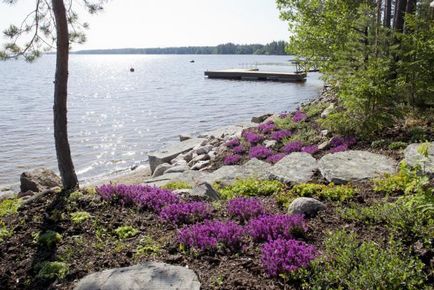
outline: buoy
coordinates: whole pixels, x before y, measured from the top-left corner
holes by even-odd
[[[130,68],[130,72],[134,72],[136,70],[134,68]]]
[[[195,63],[195,60],[191,60],[190,63]]]

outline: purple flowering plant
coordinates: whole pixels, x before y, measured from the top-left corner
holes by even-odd
[[[293,115],[292,120],[296,123],[298,123],[305,120],[306,118],[307,120],[307,115],[299,110],[298,110],[294,113],[294,117]]]
[[[249,152],[249,156],[250,158],[265,159],[273,154],[272,150],[266,147],[267,146],[257,145],[259,146],[252,147]]]
[[[303,147],[303,143],[300,141],[291,141],[284,145],[282,149],[285,153],[289,154],[295,152],[299,152],[301,151]]]
[[[187,248],[199,251],[214,251],[221,249],[235,250],[240,248],[245,234],[243,227],[232,221],[222,222],[224,221],[205,221],[204,223],[188,226],[181,229],[178,234],[178,241],[182,249],[183,248]]]
[[[257,242],[261,242],[278,239],[293,239],[294,237],[301,236],[305,234],[307,230],[307,225],[303,216],[296,214],[294,215],[264,215],[250,221],[247,227],[247,231],[252,238]]]
[[[333,153],[343,152],[347,150],[348,150],[348,145],[346,144],[343,144],[339,145],[330,149],[330,152]]]
[[[273,121],[269,121],[271,122],[264,123],[259,125],[258,127],[259,131],[265,134],[271,133],[273,131],[277,128]]]
[[[275,154],[270,156],[265,160],[268,162],[274,164],[276,163],[285,157],[287,155],[284,153],[277,153]]]
[[[271,139],[278,141],[280,141],[291,136],[292,134],[293,133],[289,130],[280,130],[272,132],[271,137]]]
[[[310,146],[306,146],[302,148],[301,152],[309,153],[310,154],[314,154],[318,152],[319,150],[318,146],[316,145],[308,145]]]
[[[244,131],[243,134],[244,139],[251,144],[257,144],[263,141],[264,137],[261,135],[252,131]]]
[[[245,222],[253,218],[255,218],[266,213],[260,200],[256,198],[252,198],[238,197],[240,198],[235,198],[231,200],[227,203],[227,211],[230,217],[240,220],[241,222]]]
[[[233,138],[229,140],[225,143],[225,146],[229,148],[233,148],[240,145],[240,140],[237,138]]]
[[[142,208],[156,212],[159,212],[163,207],[172,204],[180,203],[179,197],[171,191],[147,185],[128,185],[120,184],[116,185],[112,184],[97,186],[97,192],[103,200],[110,201],[119,202],[124,205],[136,205]]]
[[[160,217],[164,222],[170,223],[174,225],[189,224],[200,222],[206,219],[210,219],[212,216],[212,207],[208,203],[202,202],[190,202],[188,203],[182,203],[169,205],[163,208],[160,213]]]
[[[224,162],[222,162],[226,165],[234,165],[239,163],[241,159],[241,156],[237,154],[232,154],[234,155],[229,155],[224,158]]]
[[[316,256],[316,250],[313,245],[309,245],[301,241],[278,239],[276,240],[270,241],[263,245],[261,249],[261,262],[265,270],[270,277],[284,277],[292,272],[302,268],[308,267],[310,263]]]
[[[238,145],[240,146],[237,146],[233,148],[233,152],[236,154],[242,154],[246,152],[246,150],[244,146],[242,145]]]

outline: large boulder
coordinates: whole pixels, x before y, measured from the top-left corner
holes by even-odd
[[[313,198],[303,197],[298,197],[300,198],[296,198],[289,206],[288,209],[288,213],[291,214],[302,214],[306,216],[307,217],[313,217],[320,211],[326,208],[325,204]]]
[[[304,183],[310,181],[313,177],[318,168],[317,160],[307,153],[298,152],[294,152],[287,156],[282,159],[273,166],[268,171],[270,178],[279,180],[285,183],[294,183],[292,184]]]
[[[425,172],[430,174],[433,175],[434,173],[434,142],[430,142],[432,143],[428,143],[429,148],[428,149],[428,156],[426,157],[422,155],[418,152],[418,148],[423,144],[411,144],[405,149],[404,153],[405,159],[404,159],[407,163],[409,165],[413,167],[420,165],[424,170]]]
[[[166,171],[172,167],[172,165],[167,163],[163,163],[159,165],[158,165],[155,169],[152,175],[153,178],[159,177],[159,176],[163,175]]]
[[[325,155],[319,162],[319,168],[323,177],[327,179],[330,182],[337,184],[341,184],[353,181],[359,181],[381,176],[387,173],[391,174],[396,172],[397,163],[394,160],[386,156],[365,151],[353,150]]]
[[[61,179],[55,172],[49,169],[45,168],[40,168],[31,171],[22,173],[20,177],[20,181],[21,185],[20,186],[21,192],[25,192],[29,191],[36,192],[41,192],[48,189],[55,187],[61,187],[62,184]]]
[[[204,182],[204,183],[198,185],[194,187],[193,188],[190,193],[190,196],[199,197],[204,198],[211,201],[215,201],[220,199],[220,194],[215,190],[213,188],[209,183]]]
[[[240,171],[241,169],[241,174],[240,178],[254,178],[262,180],[266,180],[269,179],[269,175],[270,175],[268,172],[272,166],[272,165],[268,163],[255,158],[251,159],[241,166]]]
[[[148,262],[143,264],[130,267],[113,269],[95,273],[89,275],[80,280],[74,289],[77,290],[142,290],[146,289],[153,290],[199,290],[201,285],[196,274],[191,270],[187,268],[179,266],[175,266],[156,262]]]
[[[159,165],[163,163],[170,163],[170,161],[179,155],[187,152],[191,150],[197,146],[199,146],[207,139],[199,138],[194,138],[178,143],[174,144],[162,150],[157,152],[153,152],[148,154],[149,161],[151,172],[153,173],[157,167]]]

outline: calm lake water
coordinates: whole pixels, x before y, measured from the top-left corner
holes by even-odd
[[[261,70],[293,71],[295,67],[289,67],[288,56],[197,56],[111,55],[72,55],[70,62],[69,107],[69,137],[76,169],[81,180],[107,174],[147,162],[147,153],[177,140],[177,135],[181,133],[195,134],[227,125],[248,121],[253,116],[265,113],[293,110],[299,103],[317,96],[323,86],[318,74],[311,74],[306,83],[287,83],[209,80],[202,75],[205,70],[232,68],[244,68],[256,66]],[[53,85],[55,57],[51,55],[43,57],[31,65],[21,61],[0,62],[0,187],[18,182],[21,172],[38,167],[47,167],[57,170],[52,121]],[[129,72],[130,67],[136,68],[134,73]],[[193,58],[196,63],[189,63]]]

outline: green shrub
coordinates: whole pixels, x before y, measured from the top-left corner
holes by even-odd
[[[47,280],[58,279],[64,279],[68,273],[69,269],[69,266],[65,263],[61,262],[45,262],[40,265],[40,269],[37,275],[38,278]]]
[[[40,234],[37,236],[39,244],[44,245],[49,248],[53,247],[54,246],[59,242],[62,240],[62,235],[54,231],[51,231],[51,230],[41,234]]]
[[[17,213],[19,207],[21,203],[22,202],[18,199],[6,199],[0,202],[0,218],[9,215]]]
[[[330,234],[325,241],[325,247],[324,252],[312,265],[312,272],[309,278],[309,289],[316,289],[421,289],[426,279],[423,273],[423,263],[417,259],[409,256],[403,248],[398,244],[391,241],[385,250],[373,241],[366,241],[362,242],[358,240],[355,234],[348,234],[342,231],[338,231]]]
[[[391,175],[386,175],[382,178],[374,179],[374,191],[379,192],[385,193],[387,195],[399,193],[411,194],[424,193],[429,185],[429,177],[419,174],[417,169],[413,169],[408,166],[404,161],[400,165],[400,169],[398,173]]]
[[[423,127],[414,127],[409,130],[409,133],[411,142],[422,142],[428,139],[428,135],[427,131],[428,130]]]
[[[71,193],[70,192],[68,199],[68,201],[72,202],[76,202],[80,200],[84,197],[84,194],[80,191],[75,191]]]
[[[82,212],[75,212],[70,214],[72,223],[76,224],[80,224],[87,220],[91,218],[91,216],[88,212],[84,212],[84,211]]]
[[[149,236],[144,236],[140,241],[138,246],[136,250],[136,255],[142,256],[143,255],[147,255],[158,254],[161,250],[160,246],[158,244],[153,238]]]
[[[121,226],[115,230],[116,235],[121,239],[127,239],[136,236],[139,232],[138,230],[130,226]]]
[[[174,190],[187,189],[191,189],[192,187],[190,184],[184,181],[172,181],[161,187],[161,188],[169,190]]]
[[[388,145],[388,141],[384,139],[382,139],[378,140],[372,141],[371,146],[373,148],[378,149],[386,147]]]
[[[4,223],[0,220],[0,243],[1,243],[13,235],[13,231],[8,229]]]
[[[267,180],[263,181],[254,179],[241,179],[236,181],[231,185],[224,187],[220,187],[217,183],[215,186],[220,193],[223,198],[228,199],[240,196],[268,196],[282,192],[285,188],[285,184],[278,181],[272,180],[274,181]]]
[[[286,129],[284,130],[290,129],[288,130],[293,130],[297,128],[297,123],[296,123],[293,121],[291,116],[287,116],[289,117],[282,118],[278,117],[274,119],[274,122],[277,128],[282,129]]]
[[[401,150],[406,148],[408,144],[406,142],[396,141],[398,142],[393,142],[388,145],[388,148],[391,150]]]
[[[321,116],[319,115],[330,105],[329,103],[317,102],[315,103],[311,103],[306,106],[303,107],[303,110],[309,118]]]

